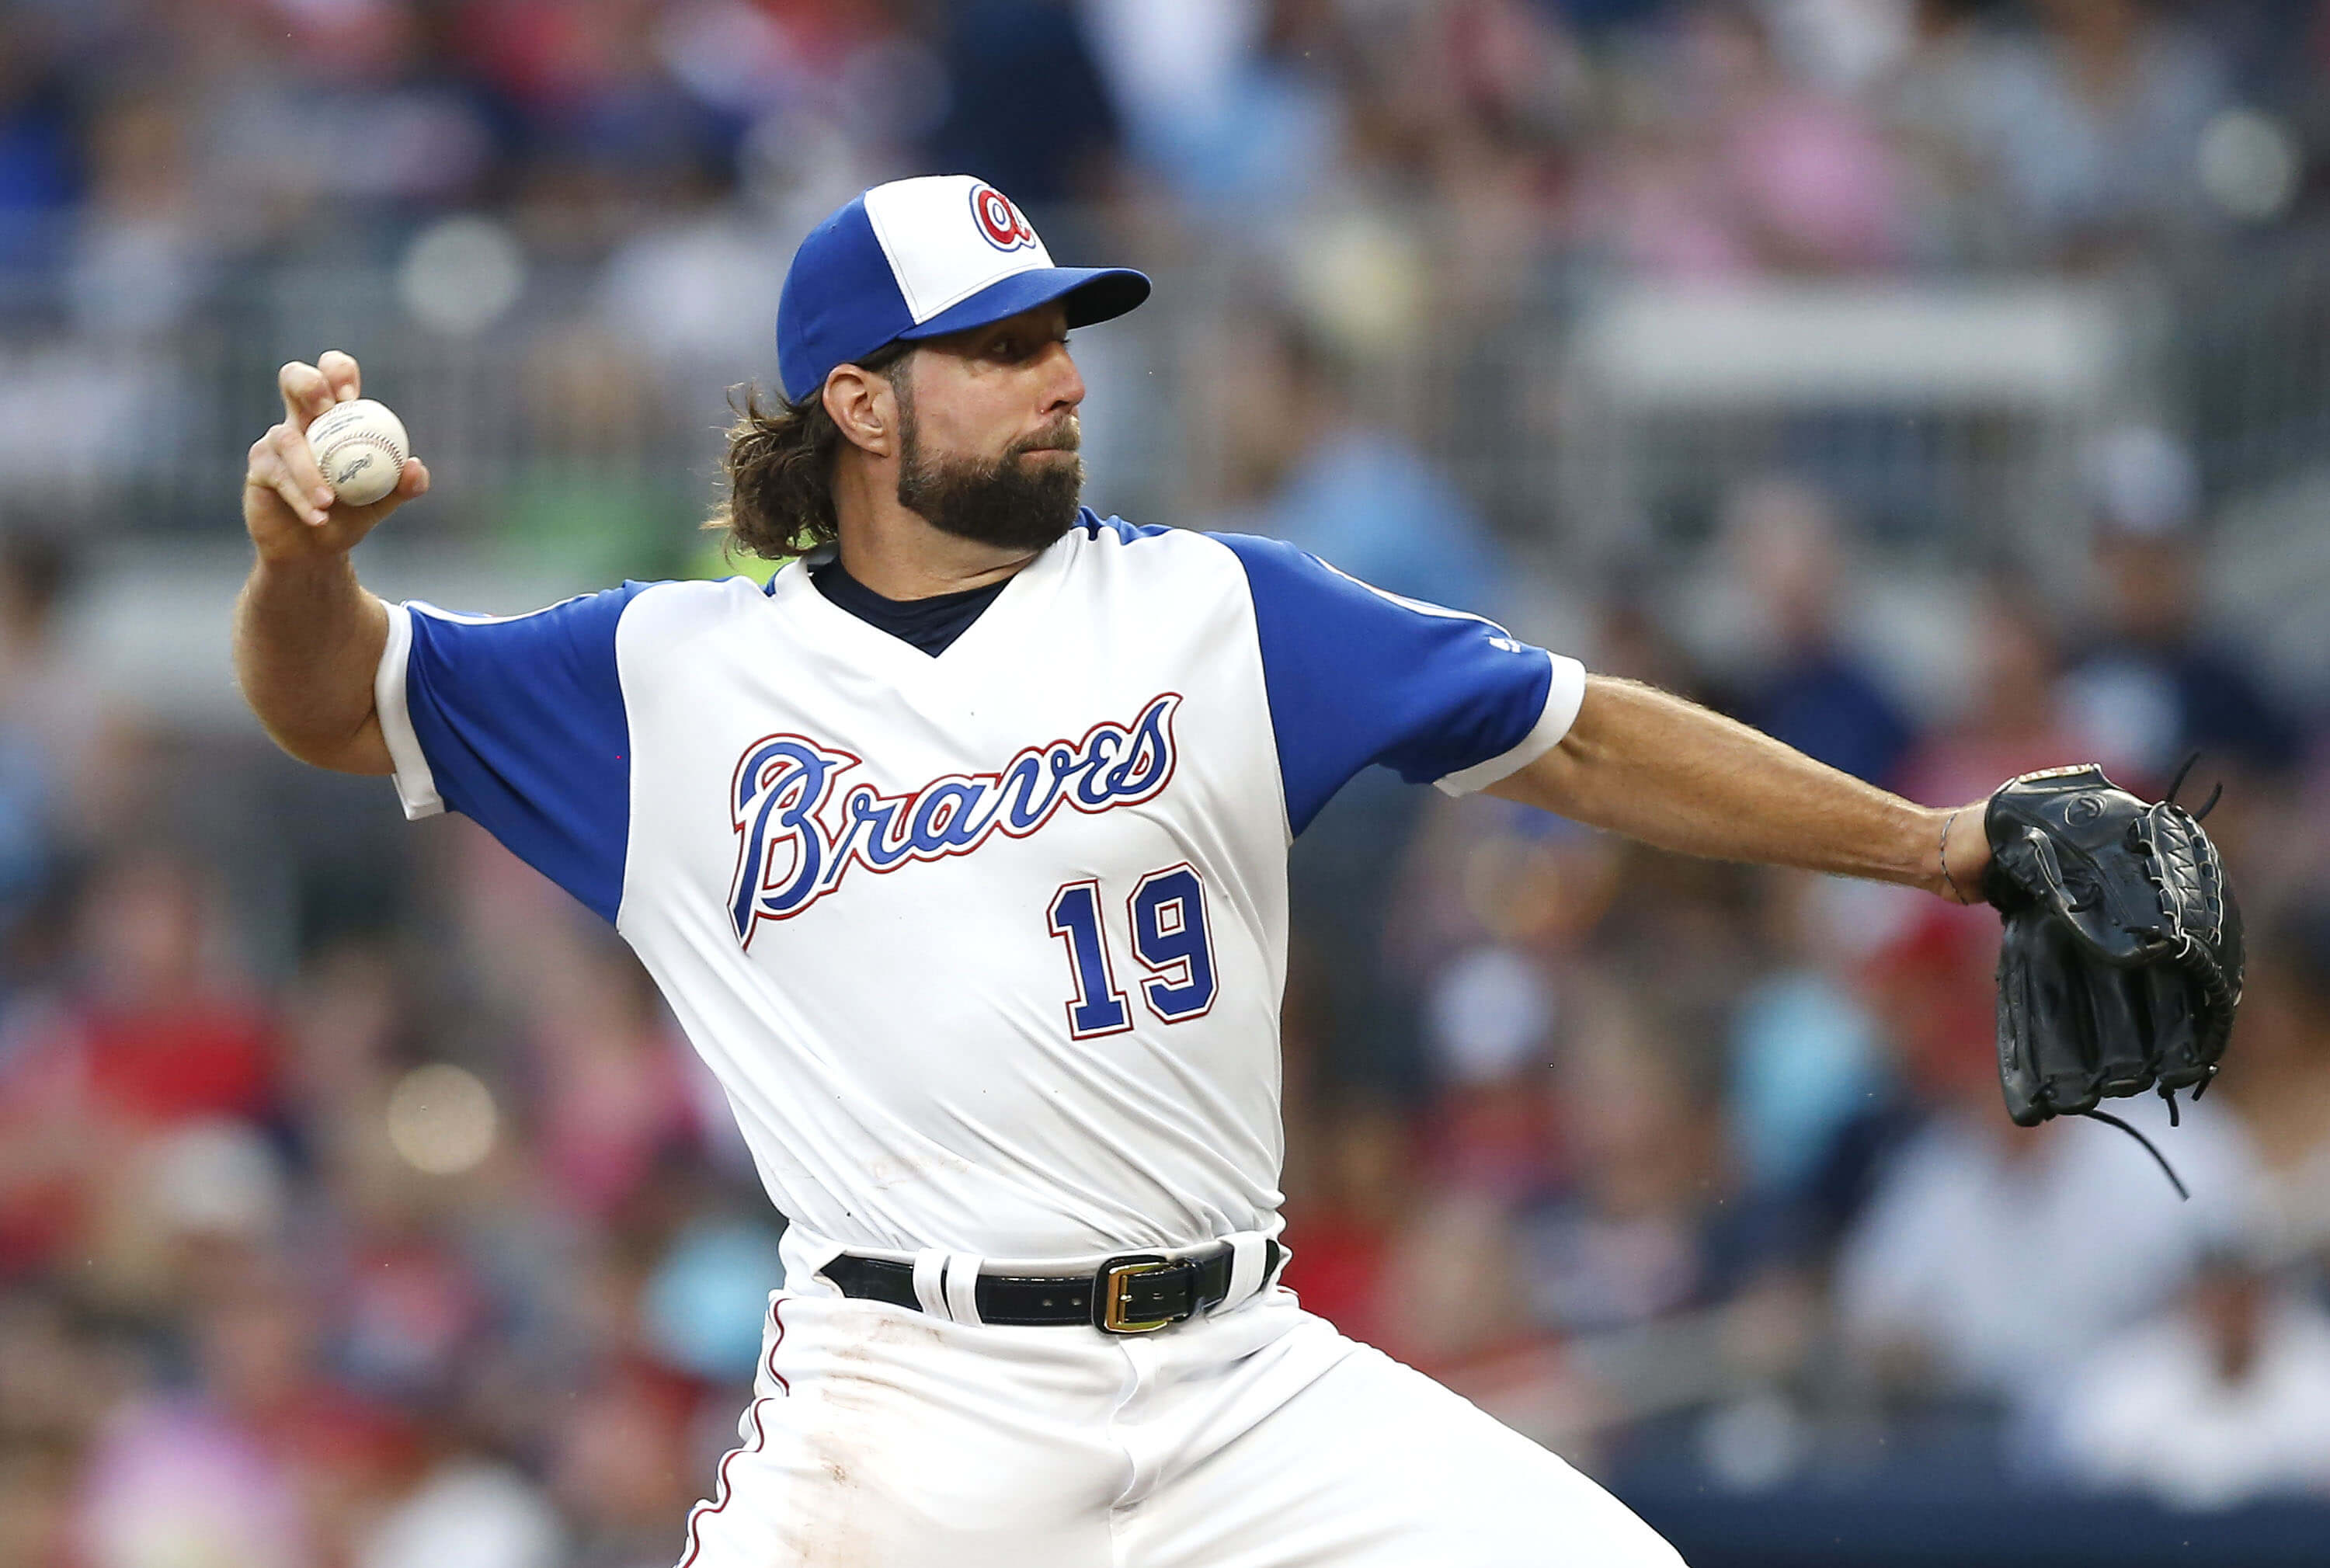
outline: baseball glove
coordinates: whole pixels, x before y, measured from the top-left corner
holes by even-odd
[[[2157,1090],[2175,1120],[2175,1091],[2190,1087],[2197,1100],[2217,1072],[2242,988],[2243,952],[2240,918],[2218,852],[2194,815],[2168,798],[2152,805],[2113,785],[2093,764],[2034,772],[2013,779],[1990,798],[1984,825],[1994,856],[1983,892],[2003,917],[1997,1015],[2000,1068],[2009,1115],[2026,1127],[2059,1115],[2083,1114],[2110,1122],[2143,1140],[2181,1194],[2185,1188],[2156,1150],[2123,1120],[2095,1110],[2100,1100]]]

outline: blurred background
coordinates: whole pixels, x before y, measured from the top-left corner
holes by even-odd
[[[1972,798],[2015,770],[2088,758],[2152,790],[2193,750],[2251,920],[2252,986],[2222,1084],[2161,1140],[2195,1192],[2183,1205],[2134,1142],[2088,1122],[2017,1131],[2002,1116],[1989,1022],[1994,920],[1888,890],[1671,859],[1512,808],[1361,779],[1296,846],[1296,954],[1286,1022],[1290,1279],[1310,1305],[1571,1456],[1708,1564],[2330,1562],[2330,4],[2255,0],[6,0],[0,4],[0,1563],[46,1568],[659,1568],[744,1405],[778,1229],[713,1088],[619,942],[462,820],[403,825],[386,784],[307,772],[270,750],[232,690],[223,634],[245,556],[235,496],[281,360],[346,347],[410,427],[437,488],[360,553],[373,589],[510,612],[618,579],[734,571],[703,533],[730,385],[772,376],[774,300],[805,228],[868,183],[916,172],[975,171],[1025,204],[1061,260],[1141,265],[1160,285],[1144,311],[1079,336],[1094,503],[1137,520],[1280,534],[1391,590],[1496,614],[1525,636],[1714,703],[1849,770],[1932,802]]]

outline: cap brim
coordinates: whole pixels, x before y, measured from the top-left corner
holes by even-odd
[[[1001,279],[920,325],[898,335],[899,340],[923,340],[991,324],[1056,301],[1066,304],[1069,328],[1079,328],[1124,315],[1142,303],[1152,290],[1149,277],[1132,269],[1033,269]]]

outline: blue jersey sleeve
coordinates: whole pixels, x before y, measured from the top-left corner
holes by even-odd
[[[629,827],[629,726],[617,669],[615,638],[622,610],[645,584],[633,583],[515,618],[459,617],[419,602],[392,608],[390,638],[376,684],[376,705],[408,817],[452,809],[473,818],[517,855],[612,923],[620,908]]]
[[[1251,590],[1291,830],[1299,834],[1341,786],[1370,763],[1388,766],[1412,782],[1433,782],[1453,795],[1478,789],[1520,769],[1561,740],[1582,701],[1585,674],[1578,663],[1518,642],[1492,621],[1382,592],[1280,541],[1225,534],[1215,536],[1240,558]]]

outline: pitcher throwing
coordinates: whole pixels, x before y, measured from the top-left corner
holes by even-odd
[[[827,220],[792,259],[776,330],[784,399],[748,409],[732,434],[724,520],[741,549],[791,561],[765,590],[744,580],[631,584],[506,619],[383,602],[360,589],[346,555],[367,530],[428,485],[419,461],[372,507],[333,506],[301,432],[359,383],[346,354],[283,369],[286,420],[253,447],[244,510],[259,558],[237,614],[238,664],[250,702],[283,747],[317,766],[392,776],[409,817],[460,810],[615,926],[639,954],[731,1100],[787,1232],[753,1401],[678,1552],[684,1564],[1056,1568],[1603,1568],[1675,1563],[1673,1551],[1594,1482],[1420,1374],[1343,1337],[1281,1288],[1279,1021],[1286,959],[1286,847],[1342,784],[1371,764],[1454,794],[1483,789],[1679,851],[1810,867],[1976,897],[1990,855],[1980,813],[1929,811],[1855,781],[1709,712],[1520,642],[1483,619],[1382,593],[1282,543],[1133,525],[1079,509],[1078,376],[1066,333],[1133,309],[1151,289],[1137,271],[1058,269],[1016,206],[980,181],[952,175],[877,186]]]

